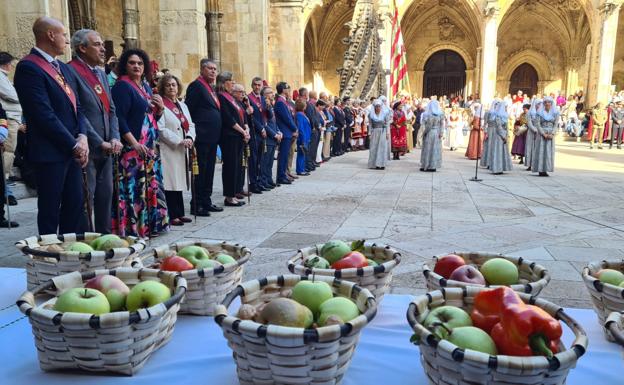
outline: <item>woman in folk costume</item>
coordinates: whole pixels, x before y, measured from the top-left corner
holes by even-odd
[[[528,130],[527,131],[525,149],[525,164],[528,166],[526,170],[531,172],[532,163],[532,159],[535,146],[536,138],[538,134],[537,125],[539,117],[538,113],[542,108],[542,99],[536,98],[532,101],[528,116],[527,123]]]
[[[489,130],[490,135],[488,149],[488,165],[491,172],[496,175],[500,175],[505,171],[512,171],[512,161],[509,153],[508,140],[508,120],[509,116],[504,102],[499,101],[494,104],[490,112],[494,117],[494,124]],[[488,127],[493,120],[490,118]]]
[[[189,190],[190,182],[188,171],[192,157],[187,157],[188,151],[193,149],[193,144],[195,136],[195,128],[186,105],[177,99],[183,90],[179,79],[171,74],[167,73],[162,76],[158,85],[158,93],[163,96],[165,108],[163,113],[158,122],[159,137],[161,142],[161,156],[162,160],[164,189],[171,225],[180,226],[192,220],[184,216],[184,210],[183,191]]]
[[[446,146],[449,147],[450,151],[455,151],[459,146],[463,145],[463,122],[461,113],[460,113],[458,105],[454,104],[452,108],[447,121],[448,129],[446,139]]]
[[[491,136],[491,131],[495,129],[496,125],[496,108],[498,107],[498,103],[503,103],[504,106],[504,101],[498,98],[492,102],[489,110],[486,112],[483,120],[484,124],[484,130],[483,151],[480,163],[481,167],[489,168],[489,164]]]
[[[370,137],[370,143],[368,164],[368,168],[375,169],[379,169],[383,170],[389,161],[388,144],[388,130],[386,112],[383,107],[383,103],[379,98],[373,102],[373,107],[368,117],[369,121],[369,126],[368,130]]]
[[[545,97],[543,103],[543,108],[538,112],[537,127],[537,135],[535,139],[535,144],[531,160],[531,168],[533,173],[539,173],[539,176],[548,176],[548,172],[554,172],[554,139],[557,129],[557,124],[559,116],[559,112],[552,97]]]
[[[354,104],[353,112],[354,116],[354,125],[351,132],[351,137],[350,141],[352,149],[354,151],[363,149],[363,126],[365,118],[365,112],[363,107],[361,103],[357,100]]]
[[[432,100],[429,103],[425,112],[422,117],[423,143],[420,162],[421,166],[420,171],[434,172],[441,166],[442,160],[442,140],[445,123],[446,122],[443,110],[440,107],[438,100]]]
[[[469,140],[465,156],[472,161],[482,157],[483,152],[483,140],[484,134],[482,125],[483,123],[482,105],[478,102],[474,102],[470,108],[472,119]]]
[[[393,106],[393,119],[391,125],[391,147],[394,160],[400,160],[400,155],[404,155],[407,151],[407,121],[406,116],[403,110],[401,101],[396,101]]]
[[[119,186],[119,196],[118,209],[115,204],[114,210],[119,210],[121,214],[113,213],[112,232],[123,237],[130,235],[142,237],[155,236],[169,228],[169,220],[164,192],[157,121],[163,113],[164,107],[162,99],[159,95],[153,95],[149,83],[152,75],[144,69],[149,68],[149,58],[145,51],[138,49],[131,49],[124,52],[120,58],[118,69],[119,78],[111,90],[124,146],[119,159],[120,170],[117,182]]]
[[[524,104],[523,107],[523,111],[520,115],[516,120],[514,124],[514,138],[512,147],[511,152],[512,155],[521,157],[519,164],[524,164],[523,159],[525,154],[526,146],[526,138],[528,129],[527,124],[528,116],[528,112],[530,108],[530,104]]]

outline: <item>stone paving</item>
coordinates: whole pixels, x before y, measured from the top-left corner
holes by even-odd
[[[511,173],[495,176],[480,168],[481,183],[469,181],[474,174],[474,163],[465,159],[462,151],[444,153],[444,166],[436,173],[420,173],[418,163],[419,151],[391,163],[384,172],[366,169],[368,152],[351,153],[331,160],[310,176],[301,178],[291,186],[282,186],[269,193],[253,196],[250,204],[240,208],[229,208],[208,218],[198,218],[198,223],[175,228],[167,234],[151,241],[151,246],[184,238],[232,240],[251,247],[254,254],[244,270],[246,279],[287,272],[286,261],[298,248],[336,238],[364,238],[392,245],[401,251],[404,259],[395,271],[392,289],[393,293],[414,294],[425,292],[422,264],[434,255],[457,251],[484,251],[523,256],[546,266],[554,278],[543,292],[544,297],[566,306],[590,307],[589,299],[581,280],[580,270],[589,261],[624,257],[624,151],[611,150],[591,151],[582,143],[563,141],[557,145],[556,172],[549,178],[540,178],[518,166]],[[25,259],[13,246],[15,241],[36,233],[36,200],[28,197],[12,208],[13,217],[21,226],[13,230],[0,229],[0,266],[24,267]],[[221,184],[219,176],[215,180],[215,202],[220,203]]]

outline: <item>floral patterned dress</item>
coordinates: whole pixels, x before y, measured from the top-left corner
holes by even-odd
[[[393,114],[393,121],[391,127],[391,147],[393,153],[405,154],[407,151],[407,125],[405,113],[400,109],[396,109]]]

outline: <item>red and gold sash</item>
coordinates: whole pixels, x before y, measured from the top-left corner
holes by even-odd
[[[168,98],[163,96],[163,101],[166,108],[170,110],[179,120],[183,129],[185,135],[188,134],[189,128],[189,123],[178,103],[175,103]]]
[[[74,59],[68,63],[73,67],[82,78],[86,80],[87,83],[95,93],[100,100],[107,114],[110,114],[110,102],[108,96],[104,90],[103,86],[100,80],[83,61],[78,59]]]
[[[143,87],[139,87],[135,82],[128,77],[129,76],[124,75],[124,76],[119,77],[117,81],[123,81],[129,84],[134,90],[138,92],[141,97],[149,104],[151,104],[151,97],[147,91]],[[157,124],[152,108],[149,112],[146,111],[146,114],[152,125],[156,128]]]
[[[206,89],[215,102],[215,103],[219,109],[220,107],[220,102],[216,94],[213,89],[208,83],[201,75],[197,79]]]
[[[74,92],[66,81],[62,73],[56,70],[49,62],[38,55],[34,54],[30,54],[25,57],[21,60],[26,60],[32,62],[39,67],[55,81],[64,92],[68,98],[72,105],[75,113],[77,112],[77,105],[76,96]]]
[[[261,103],[261,100],[252,92],[248,94],[248,96],[249,100],[258,108],[261,113],[263,110]]]
[[[293,117],[295,116],[295,112],[293,106],[282,96],[278,96],[278,101],[281,101],[286,105],[290,112]]]
[[[241,124],[244,124],[245,121],[244,116],[244,111],[240,106],[236,100],[227,92],[220,92],[220,94],[226,98],[236,109],[238,113],[240,118]]]

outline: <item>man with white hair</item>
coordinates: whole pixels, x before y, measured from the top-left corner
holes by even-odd
[[[89,199],[92,204],[95,218],[93,231],[101,233],[111,233],[111,223],[113,183],[112,155],[118,155],[122,148],[115,108],[106,76],[100,68],[105,62],[105,50],[102,38],[96,31],[88,29],[82,29],[74,33],[71,39],[71,45],[73,53],[73,59],[68,63],[76,74],[77,82],[76,92],[79,97],[87,122],[87,134],[90,151],[89,161],[87,169],[89,192]]]

